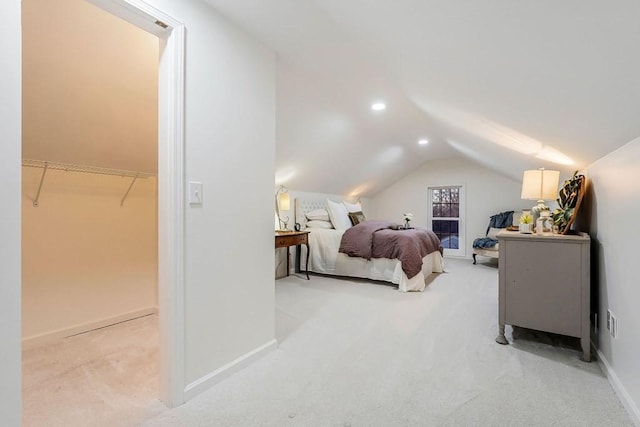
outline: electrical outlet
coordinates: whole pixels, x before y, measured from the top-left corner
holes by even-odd
[[[611,311],[609,310],[607,310],[606,325],[607,330],[611,332]]]

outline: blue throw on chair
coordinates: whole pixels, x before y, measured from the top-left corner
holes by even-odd
[[[487,237],[476,238],[473,243],[473,248],[483,249],[487,249],[495,247],[499,241],[498,240],[487,236],[491,228],[505,228],[511,225],[513,221],[513,215],[514,211],[506,211],[494,215],[490,217],[490,221],[485,234]],[[476,264],[476,252],[473,255],[473,263]],[[484,253],[480,253],[481,255],[485,255]]]

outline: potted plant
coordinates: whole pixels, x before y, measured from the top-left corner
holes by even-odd
[[[525,212],[520,216],[519,231],[520,233],[529,234],[533,233],[533,218],[531,214],[527,212]]]
[[[572,177],[565,181],[559,192],[559,196],[557,200],[559,206],[551,215],[554,224],[557,228],[559,233],[563,234],[567,234],[579,208],[584,194],[583,185],[585,180],[584,176],[575,171]]]

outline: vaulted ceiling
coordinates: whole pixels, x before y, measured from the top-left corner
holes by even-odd
[[[606,2],[599,0],[542,1],[394,0],[205,0],[227,17],[278,53],[276,182],[301,190],[341,194],[372,196],[425,162],[463,155],[518,180],[524,169],[543,167],[558,169],[566,173],[585,166],[640,135],[640,2],[633,0]],[[370,104],[381,99],[388,105],[384,112],[371,111]],[[416,142],[424,137],[430,141],[425,147]]]

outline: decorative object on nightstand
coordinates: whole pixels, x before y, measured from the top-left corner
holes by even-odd
[[[529,200],[537,200],[537,204],[530,210],[535,224],[542,211],[548,211],[551,209],[545,204],[545,200],[554,200],[558,191],[559,175],[559,171],[540,169],[534,170],[528,170],[524,171],[521,198]]]
[[[281,184],[275,195],[275,207],[276,213],[278,220],[279,226],[281,230],[288,230],[288,224],[289,218],[288,216],[283,219],[281,216],[281,211],[286,209],[286,211],[290,210],[290,196],[287,189]]]
[[[403,214],[403,218],[405,221],[405,229],[410,229],[410,221],[412,220],[413,216],[413,214],[411,213],[405,213]]]

